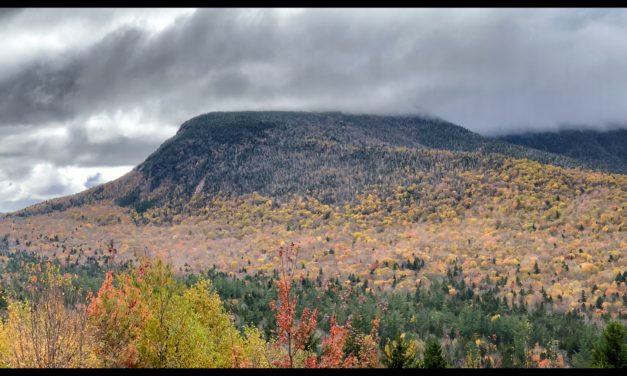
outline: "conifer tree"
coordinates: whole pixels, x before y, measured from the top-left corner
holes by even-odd
[[[405,340],[405,333],[402,333],[398,340],[393,340],[390,344],[389,340],[385,347],[382,362],[387,368],[415,368],[417,365],[416,355],[410,342]]]
[[[425,352],[423,363],[423,368],[447,368],[447,363],[442,353],[442,349],[440,344],[435,338],[431,338],[428,342]]]
[[[605,368],[627,368],[627,346],[626,341],[627,331],[623,325],[617,322],[610,322],[604,331],[601,339],[593,349],[593,360],[592,365],[596,367]]]

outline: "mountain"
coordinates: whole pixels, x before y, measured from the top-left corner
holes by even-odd
[[[383,116],[293,112],[237,112],[203,114],[184,123],[177,133],[135,169],[119,179],[67,197],[50,200],[0,218],[0,256],[14,252],[41,254],[76,268],[85,263],[96,267],[136,260],[143,255],[169,261],[178,272],[201,272],[212,268],[242,277],[259,273],[270,276],[278,269],[277,247],[294,242],[300,246],[297,273],[314,278],[337,278],[340,282],[360,279],[360,288],[384,291],[415,288],[457,276],[471,290],[463,289],[466,298],[488,292],[499,306],[550,304],[551,311],[566,312],[582,308],[582,295],[589,297],[586,304],[596,304],[594,297],[604,294],[608,297],[597,314],[624,315],[625,286],[617,276],[627,268],[625,233],[626,229],[627,175],[593,170],[588,162],[483,137],[446,121],[413,116]],[[446,296],[457,296],[462,286],[444,283]]]
[[[240,195],[256,192],[271,197],[280,198],[296,194],[312,196],[327,204],[340,204],[353,201],[357,192],[373,186],[409,185],[418,172],[441,175],[444,170],[492,168],[498,168],[504,160],[499,155],[528,159],[565,167],[590,167],[589,163],[484,137],[446,121],[418,116],[391,116],[355,115],[339,113],[277,112],[214,112],[195,117],[183,123],[177,133],[131,172],[118,180],[69,197],[47,201],[15,213],[19,215],[43,213],[103,200],[112,200],[122,207],[133,207],[140,213],[155,207],[168,207],[180,213],[194,197],[195,206],[202,206],[215,194]]]
[[[627,175],[594,169],[595,163],[483,137],[446,121],[414,116],[384,116],[291,112],[234,112],[203,114],[184,123],[177,133],[131,172],[118,179],[71,196],[55,199],[0,217],[0,309],[5,291],[33,291],[31,274],[38,260],[57,262],[72,287],[79,279],[94,290],[103,283],[104,274],[137,265],[137,280],[155,283],[137,291],[134,279],[115,279],[115,285],[133,280],[129,297],[135,301],[135,290],[159,307],[164,280],[143,267],[158,259],[172,266],[172,272],[187,282],[195,280],[192,272],[208,277],[240,324],[262,327],[268,337],[274,334],[276,280],[287,267],[294,276],[294,295],[303,306],[320,308],[321,324],[333,316],[381,339],[399,338],[400,333],[418,333],[420,337],[455,335],[455,342],[486,346],[498,336],[502,355],[520,351],[520,365],[530,359],[541,360],[539,342],[565,344],[561,351],[578,355],[583,343],[595,343],[587,331],[606,319],[627,317],[626,253],[627,247]],[[380,317],[380,333],[374,331]]]
[[[591,165],[594,165],[604,170],[614,172],[627,173],[627,128],[607,131],[581,130],[563,130],[556,132],[528,133],[502,136],[500,139],[507,142],[539,150],[557,154],[580,160]]]

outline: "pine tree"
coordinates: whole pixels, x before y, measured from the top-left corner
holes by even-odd
[[[447,368],[447,363],[443,356],[441,346],[435,338],[432,338],[428,341],[424,356],[423,364],[423,368]]]
[[[627,344],[625,343],[627,332],[626,328],[621,324],[617,322],[609,322],[603,333],[603,336],[599,343],[593,348],[593,360],[592,365],[596,367],[605,368],[627,368]]]
[[[393,340],[390,344],[389,340],[385,347],[382,362],[387,368],[415,368],[417,364],[415,352],[412,349],[411,343],[405,340],[405,335],[404,333],[400,335],[399,340]]]

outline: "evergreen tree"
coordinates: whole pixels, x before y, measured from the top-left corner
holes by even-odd
[[[580,352],[573,354],[571,359],[571,363],[572,367],[577,368],[589,368],[592,362],[592,354],[589,348],[583,347]]]
[[[405,335],[404,333],[400,335],[398,340],[393,340],[390,344],[389,340],[384,349],[382,363],[388,368],[415,368],[417,365],[416,356],[411,343],[405,340]]]
[[[627,331],[623,325],[617,322],[610,322],[604,331],[602,338],[593,349],[593,360],[592,365],[596,367],[605,368],[627,368],[627,346],[626,341]]]
[[[440,343],[433,337],[428,341],[424,356],[423,368],[447,368],[447,363],[442,353],[442,349]]]

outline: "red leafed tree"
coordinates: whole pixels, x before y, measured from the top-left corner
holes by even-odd
[[[301,351],[306,352],[311,351],[312,339],[317,326],[317,308],[312,311],[307,308],[303,309],[301,317],[297,325],[295,322],[295,317],[297,305],[297,299],[292,296],[291,290],[294,279],[294,273],[300,248],[293,243],[286,247],[279,247],[278,252],[280,263],[280,271],[278,285],[278,302],[271,302],[271,307],[275,312],[277,326],[278,342],[280,346],[284,346],[288,352],[286,358],[282,361],[275,362],[276,366],[294,368],[294,356],[296,351]],[[315,356],[310,356],[306,358],[304,367],[308,367],[315,364]]]
[[[114,286],[112,273],[108,272],[96,296],[92,297],[88,309],[88,318],[95,332],[96,346],[96,351],[104,367],[133,367],[138,366],[138,356],[136,342],[142,328],[143,323],[147,315],[147,311],[138,288],[134,286],[130,277],[123,275],[118,277],[119,287]]]
[[[310,346],[311,344],[310,340],[311,340],[313,336],[317,326],[317,307],[312,313],[308,308],[304,308],[297,329],[294,334],[294,348],[297,350],[311,350]]]
[[[355,367],[357,364],[357,359],[351,354],[345,357],[343,350],[350,331],[350,324],[348,323],[342,326],[338,325],[336,321],[335,314],[331,318],[330,335],[324,339],[322,345],[323,353],[322,353],[318,367],[323,368],[344,368]]]
[[[287,367],[292,368],[294,364],[295,340],[297,329],[294,324],[294,318],[296,311],[297,298],[291,297],[291,290],[299,248],[294,243],[290,243],[290,245],[286,247],[281,246],[278,250],[278,254],[280,263],[280,271],[278,285],[278,302],[271,301],[271,308],[275,313],[277,327],[278,341],[279,345],[286,346],[288,358],[275,364],[280,367]]]
[[[378,364],[376,360],[378,341],[376,334],[378,323],[373,324],[373,335],[369,336],[363,345],[364,354],[357,357],[352,354],[345,355],[344,350],[350,331],[350,324],[338,325],[335,316],[331,317],[331,326],[329,335],[322,342],[322,354],[317,358],[313,348],[313,337],[317,327],[317,309],[311,310],[304,307],[299,322],[295,323],[295,316],[297,309],[297,299],[292,296],[292,288],[299,250],[299,248],[292,242],[288,247],[280,247],[278,251],[280,266],[278,286],[278,301],[271,301],[271,307],[275,314],[278,338],[278,345],[285,347],[287,354],[283,360],[275,362],[275,366],[287,368],[294,368],[295,352],[304,355],[304,368],[328,368],[357,367],[363,363],[367,367],[372,367]],[[299,356],[300,361],[303,362],[303,357]]]

